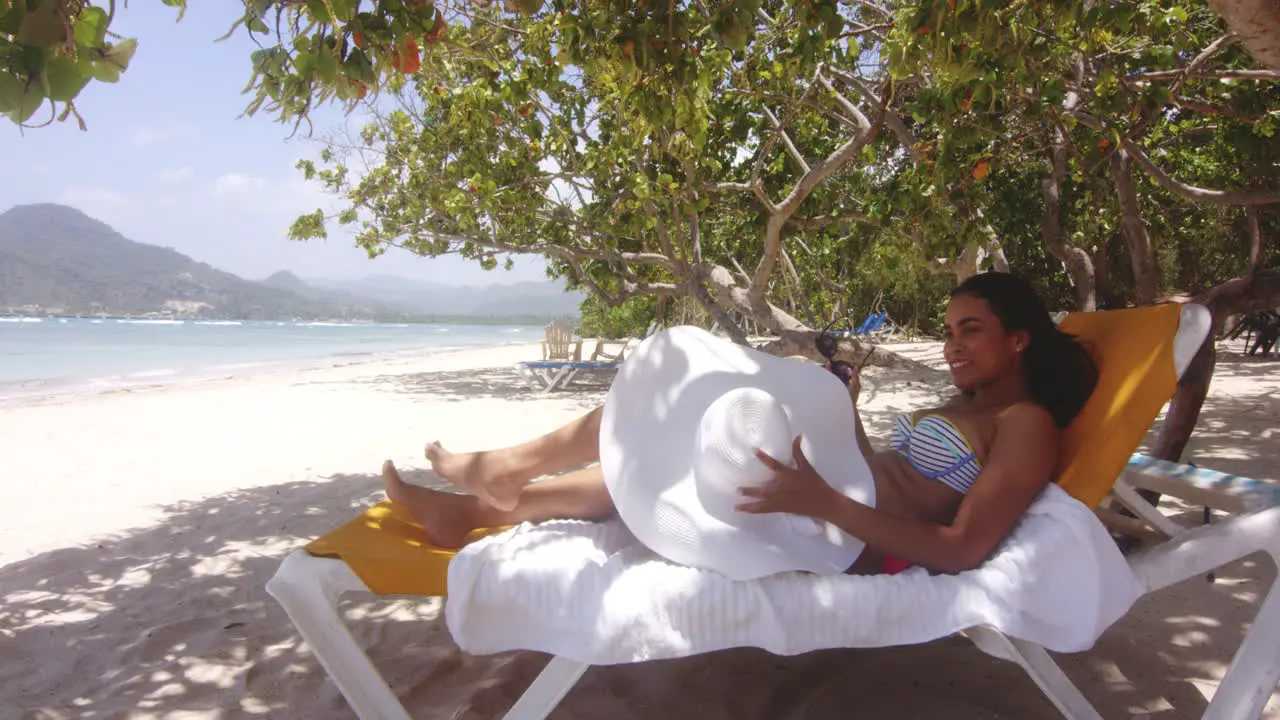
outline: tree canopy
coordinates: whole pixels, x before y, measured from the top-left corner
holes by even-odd
[[[258,37],[246,109],[298,127],[321,102],[369,108],[375,119],[351,143],[336,143],[301,171],[344,197],[348,206],[334,218],[318,212],[299,219],[291,233],[299,240],[323,236],[332,222],[351,225],[369,253],[395,244],[426,255],[458,253],[492,267],[505,252],[537,253],[605,306],[671,296],[741,336],[747,324],[797,339],[814,326],[883,301],[926,325],[955,277],[1011,263],[1060,302],[1081,307],[1152,300],[1171,291],[1197,290],[1269,263],[1277,224],[1280,100],[1263,30],[1232,30],[1240,15],[1203,0],[1015,0],[752,0],[652,3],[648,0],[467,0],[249,0],[234,31]],[[0,111],[25,124],[80,117],[73,99],[88,81],[113,82],[126,69],[137,44],[109,33],[115,7],[76,0],[0,0]],[[162,0],[180,15],[185,0]]]

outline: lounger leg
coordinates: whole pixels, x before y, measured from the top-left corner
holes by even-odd
[[[555,656],[505,716],[505,720],[542,720],[547,717],[591,665]]]
[[[550,379],[546,381],[545,386],[542,392],[545,394],[550,393],[559,387],[566,385],[576,371],[575,369],[566,366],[559,369]]]
[[[1141,519],[1168,537],[1175,537],[1186,530],[1159,511],[1156,507],[1145,500],[1124,478],[1119,478],[1113,487],[1113,492],[1118,500]]]
[[[1073,720],[1101,720],[1101,716],[1074,684],[1070,680],[1042,646],[1013,638],[1008,638],[1017,653],[1017,660],[1064,717]]]
[[[515,367],[516,371],[530,388],[537,391],[542,391],[544,388],[535,371],[522,365],[518,364]]]
[[[1172,540],[1144,551],[1130,558],[1130,565],[1149,592],[1205,573],[1260,551],[1265,552],[1280,566],[1280,505],[1267,509],[1211,525],[1203,525],[1184,532]],[[1203,716],[1204,720],[1256,720],[1280,678],[1280,577],[1272,585],[1262,602],[1257,615]]]
[[[351,588],[354,575],[346,565],[340,561],[316,558],[300,550],[289,555],[267,585],[267,590],[281,605],[350,705],[361,720],[411,720],[409,715],[353,637],[337,610],[338,599],[343,591]],[[354,584],[358,587],[364,586],[356,579]]]
[[[1101,720],[1101,716],[1065,674],[1042,646],[1007,636],[991,627],[979,626],[963,632],[980,650],[992,656],[1018,663],[1067,720]]]
[[[1236,653],[1226,674],[1216,690],[1202,720],[1254,720],[1262,716],[1262,710],[1280,681],[1280,577],[1271,586],[1247,635]]]

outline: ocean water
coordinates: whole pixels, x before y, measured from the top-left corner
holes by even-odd
[[[265,370],[362,361],[382,356],[413,355],[454,349],[534,342],[545,337],[542,327],[528,326],[343,323],[251,321],[138,320],[105,318],[0,318],[0,398],[111,390],[134,386],[164,384],[184,380],[249,374]]]

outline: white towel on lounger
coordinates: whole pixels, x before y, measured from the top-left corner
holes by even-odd
[[[1141,585],[1092,511],[1055,486],[1048,486],[995,554],[978,569],[956,575],[932,575],[917,567],[893,576],[822,576],[790,572],[744,582],[666,562],[638,543],[620,522],[593,523],[568,521],[520,526],[465,547],[449,565],[446,621],[455,641],[465,651],[480,655],[527,648],[593,664],[615,664],[694,655],[733,647],[754,646],[783,656],[836,647],[871,647],[922,643],[982,624],[1061,653],[1085,650],[1141,596]]]

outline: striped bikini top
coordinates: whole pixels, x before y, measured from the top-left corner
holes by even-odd
[[[890,446],[904,456],[912,466],[926,478],[935,479],[959,492],[967,494],[981,471],[981,464],[968,440],[952,421],[942,415],[928,414],[918,420],[909,415],[901,415],[895,421],[891,435]]]

